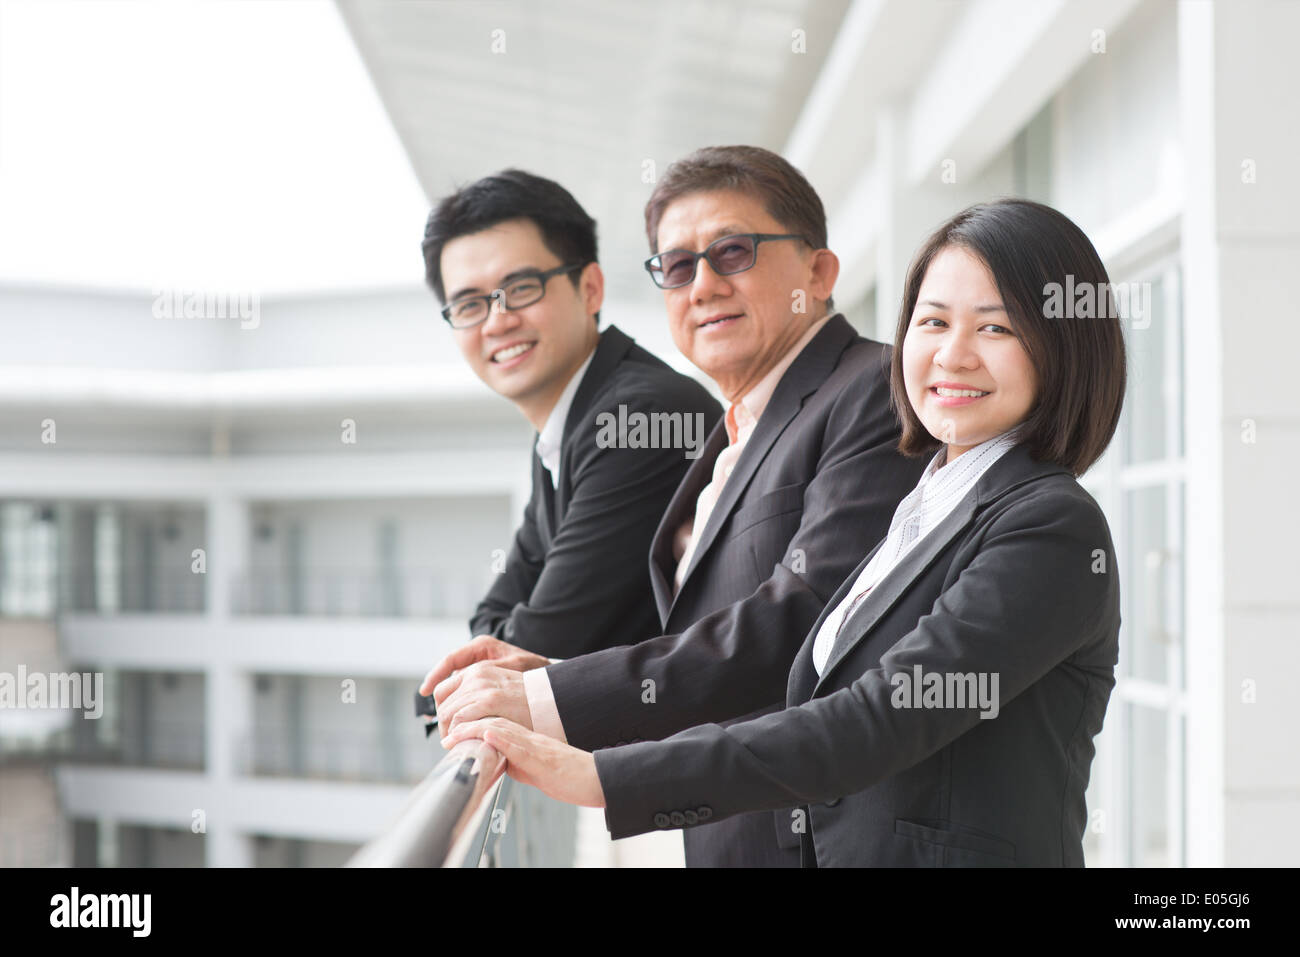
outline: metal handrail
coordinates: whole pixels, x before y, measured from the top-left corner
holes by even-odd
[[[460,743],[445,755],[413,792],[394,821],[384,833],[361,848],[345,865],[349,867],[428,867],[459,866],[486,829],[482,824],[485,813],[493,803],[504,765],[501,756],[479,740],[467,740]]]

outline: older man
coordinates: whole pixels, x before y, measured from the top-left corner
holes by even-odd
[[[825,214],[819,198],[802,174],[775,153],[752,147],[720,147],[700,150],[670,167],[648,201],[645,225],[653,254],[646,267],[663,292],[675,345],[718,384],[729,405],[723,426],[715,430],[669,505],[650,549],[651,576],[664,633],[660,637],[551,664],[492,639],[479,639],[440,662],[425,679],[424,691],[434,690],[448,741],[464,723],[498,714],[587,750],[664,737],[700,723],[733,721],[782,708],[793,657],[826,602],[861,559],[863,544],[884,538],[897,503],[915,486],[925,463],[897,452],[900,427],[889,400],[889,346],[858,336],[831,304],[839,260],[826,247]],[[787,811],[743,815],[684,831],[687,866],[799,866],[800,816]],[[688,825],[706,820],[707,808],[679,811]]]

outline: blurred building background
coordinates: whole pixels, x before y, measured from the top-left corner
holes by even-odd
[[[1056,205],[1090,234],[1116,281],[1150,293],[1126,320],[1132,378],[1122,426],[1109,452],[1082,480],[1108,513],[1124,585],[1120,672],[1088,788],[1090,866],[1276,865],[1295,861],[1300,840],[1272,823],[1300,807],[1300,768],[1289,733],[1300,717],[1284,676],[1300,669],[1300,605],[1290,590],[1300,506],[1263,482],[1297,464],[1300,403],[1285,376],[1300,337],[1285,305],[1300,256],[1300,188],[1289,174],[1300,131],[1291,121],[1300,69],[1287,46],[1300,31],[1300,5],[1279,0],[762,0],[640,4],[339,1],[271,4],[0,4],[0,601],[0,671],[103,671],[104,718],[0,710],[0,864],[331,865],[378,832],[440,753],[410,715],[412,687],[436,658],[468,637],[465,622],[527,499],[529,426],[463,367],[421,281],[418,242],[429,203],[460,183],[513,164],[562,181],[598,220],[609,299],[601,314],[680,367],[641,262],[647,254],[640,210],[660,170],[698,145],[749,142],[779,150],[806,173],[825,201],[842,270],[835,301],[865,334],[891,341],[907,261],[928,232],[965,204],[1005,194]],[[256,292],[258,319],[156,317],[159,301],[190,290]],[[575,855],[580,862],[673,861],[609,848],[596,815],[581,815]]]

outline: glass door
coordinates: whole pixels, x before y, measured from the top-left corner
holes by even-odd
[[[1185,817],[1186,678],[1183,648],[1185,487],[1181,286],[1177,260],[1165,259],[1147,269],[1134,271],[1118,283],[1129,296],[1123,322],[1129,355],[1128,390],[1118,432],[1105,456],[1080,480],[1106,512],[1113,535],[1121,580],[1120,660],[1087,796],[1089,820],[1085,836],[1085,855],[1088,866],[1179,867],[1186,860]]]

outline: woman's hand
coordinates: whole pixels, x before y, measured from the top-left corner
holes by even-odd
[[[462,740],[480,738],[506,760],[506,773],[521,783],[535,787],[557,800],[576,805],[604,808],[605,800],[592,754],[570,746],[548,736],[531,731],[507,719],[495,717],[460,723],[444,740],[444,747],[449,749]]]

